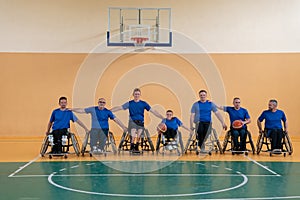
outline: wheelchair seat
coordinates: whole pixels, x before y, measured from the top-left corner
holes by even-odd
[[[98,154],[104,154],[106,157],[107,153],[113,152],[111,153],[115,153],[113,154],[117,153],[117,150],[114,135],[111,131],[109,131],[106,142],[104,148],[104,152],[99,153],[93,153],[91,148],[91,150],[89,151],[86,150],[88,145],[90,144],[90,132],[87,132],[84,138],[82,145],[81,152],[82,156],[86,155],[84,154],[88,152],[91,157],[93,154],[97,155]]]
[[[234,153],[235,155],[235,151],[233,151],[234,147],[231,131],[230,129],[229,131],[227,131],[225,136],[224,138],[222,151],[225,153],[227,151],[231,151],[233,155]],[[247,156],[247,152],[252,150],[252,152],[254,155],[256,151],[255,150],[254,142],[253,142],[251,133],[247,130],[246,131],[247,136],[246,141],[246,146],[249,143],[251,147],[251,150],[246,149],[245,155],[246,154]],[[230,148],[227,148],[229,142],[230,146]]]
[[[187,151],[191,151],[189,152],[195,151],[197,155],[200,153],[208,153],[210,156],[212,151],[219,152],[220,152],[221,155],[223,152],[219,138],[217,133],[215,129],[213,127],[211,133],[207,134],[206,137],[204,144],[203,142],[204,146],[202,148],[198,146],[198,142],[196,129],[192,134],[191,133],[184,149],[184,153],[187,153]]]
[[[75,153],[78,157],[80,154],[80,149],[79,144],[77,138],[75,134],[70,132],[67,132],[67,139],[66,144],[62,144],[62,152],[58,154],[53,154],[55,153],[49,152],[47,153],[48,148],[48,147],[52,147],[52,145],[49,140],[49,138],[48,136],[52,134],[47,135],[44,139],[40,150],[40,155],[43,157],[47,154],[48,154],[50,159],[54,156],[64,156],[64,158],[67,158],[68,156],[70,147],[73,147]]]
[[[166,136],[162,133],[158,133],[158,135],[156,145],[156,152],[158,153],[165,154],[167,150],[168,151],[172,152],[173,150],[178,153],[177,154],[178,156],[182,154],[184,152],[184,148],[182,139],[182,135],[180,131],[177,131],[177,134],[172,138],[166,138]]]
[[[269,152],[271,156],[277,153],[272,153],[271,148],[271,139],[267,137],[267,130],[265,129],[261,134],[260,132],[257,141],[257,154],[258,156],[260,152]],[[281,151],[282,151],[285,157],[287,152],[290,156],[293,152],[293,149],[291,140],[288,134],[284,131],[283,132],[282,147]],[[265,146],[264,150],[263,147],[263,146]]]
[[[154,152],[155,151],[153,143],[149,133],[148,129],[144,129],[141,135],[141,140],[140,145],[141,149],[142,154],[144,151],[150,151]],[[124,132],[122,136],[118,147],[118,151],[119,153],[122,151],[128,151],[131,153],[132,153],[130,150],[131,140],[131,136],[129,132]]]

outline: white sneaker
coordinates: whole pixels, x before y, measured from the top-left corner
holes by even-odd
[[[103,153],[103,150],[102,149],[98,149],[97,152],[99,153]]]
[[[97,147],[95,146],[93,146],[92,151],[93,153],[97,153]]]

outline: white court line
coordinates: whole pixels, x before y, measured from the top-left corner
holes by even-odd
[[[281,175],[273,171],[267,167],[259,163],[253,159],[249,158],[251,157],[245,156],[246,157],[251,161],[261,167],[265,169],[273,174],[277,176],[281,176]]]
[[[13,177],[13,176],[21,171],[34,162],[40,158],[40,155],[38,155],[38,156],[23,166],[19,167],[20,168],[8,176],[9,177]]]
[[[100,195],[107,196],[126,197],[143,197],[141,198],[148,197],[156,197],[154,198],[161,197],[182,197],[191,196],[208,194],[212,194],[224,192],[236,189],[241,187],[247,184],[248,180],[247,176],[243,174],[239,173],[241,174],[237,175],[243,178],[243,181],[239,184],[235,186],[218,190],[213,191],[199,192],[195,193],[177,194],[156,194],[150,195],[144,194],[146,195],[132,194],[117,194],[98,192],[87,191],[76,189],[70,188],[60,185],[56,183],[52,180],[52,177],[56,176],[57,172],[53,172],[52,174],[48,176],[48,182],[54,186],[62,189],[70,191],[75,192],[86,194]],[[195,176],[195,174],[190,174],[191,176]],[[160,174],[155,174],[156,176],[159,175],[160,177]],[[136,174],[129,174],[132,175],[138,175]],[[147,175],[152,175],[150,174],[144,174]],[[123,175],[125,174],[121,174],[119,175]],[[225,174],[226,176],[229,174]]]
[[[129,177],[134,176],[132,177],[139,176],[144,176],[146,175],[136,174],[60,174],[56,174],[52,176],[63,177],[89,177],[87,176],[94,177],[120,177],[124,176],[125,177]],[[33,175],[15,175],[12,177],[17,178],[32,178],[43,177],[47,177],[50,175],[37,175],[31,174]],[[200,176],[225,176],[225,174],[191,174],[186,177],[191,177],[195,176],[199,177]],[[247,177],[279,177],[276,175],[247,175]],[[241,175],[233,174],[226,174],[227,177],[233,176],[232,177],[236,176],[240,176]],[[162,174],[147,174],[147,176],[159,176]],[[176,176],[179,174],[172,174],[169,176]],[[179,176],[183,176],[185,175],[181,175]],[[165,175],[168,176],[170,175]]]

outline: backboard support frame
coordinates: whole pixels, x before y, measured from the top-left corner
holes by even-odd
[[[152,34],[148,41],[145,44],[146,47],[171,47],[172,45],[171,17],[171,8],[139,8],[117,7],[108,7],[108,21],[107,42],[107,46],[116,47],[121,46],[126,47],[135,46],[134,42],[128,38],[127,33],[130,38],[129,27],[142,26],[146,26],[150,25],[151,29],[148,35]],[[147,12],[156,15],[155,18],[146,18],[142,15]],[[135,13],[132,18],[125,19],[126,15],[122,15],[127,12]],[[166,27],[161,28],[161,21],[164,20],[164,26]],[[114,13],[114,15],[118,14],[118,16],[113,16],[112,13]],[[112,22],[114,22],[114,27],[112,26]],[[117,20],[118,25],[115,24]],[[163,15],[160,14],[163,12]],[[143,37],[143,35],[140,36]]]

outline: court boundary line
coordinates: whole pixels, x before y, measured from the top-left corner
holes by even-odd
[[[52,176],[57,177],[90,177],[88,176],[95,177],[128,177],[135,176],[146,177],[165,176],[165,177],[170,176],[187,177],[192,176],[190,177],[197,176],[195,177],[206,176],[216,176],[214,177],[221,176],[226,176],[230,177],[239,176],[241,175],[233,174],[131,174],[127,173],[129,174],[56,174]],[[18,178],[32,178],[43,177],[47,177],[51,174],[40,174],[42,175],[37,174],[34,174],[30,175],[15,175],[11,177]],[[279,177],[275,175],[264,175],[254,174],[252,175],[246,175],[244,176],[251,177]]]
[[[18,169],[9,175],[8,177],[14,177],[16,173],[17,174],[18,173],[33,163],[40,158],[40,155],[39,155],[36,157],[35,158],[24,165],[20,167],[18,168],[20,169]]]
[[[276,176],[281,176],[281,175],[272,170],[266,166],[265,166],[261,164],[255,160],[249,157],[244,155],[244,157],[248,157],[246,158],[255,164],[266,170],[270,172]]]

